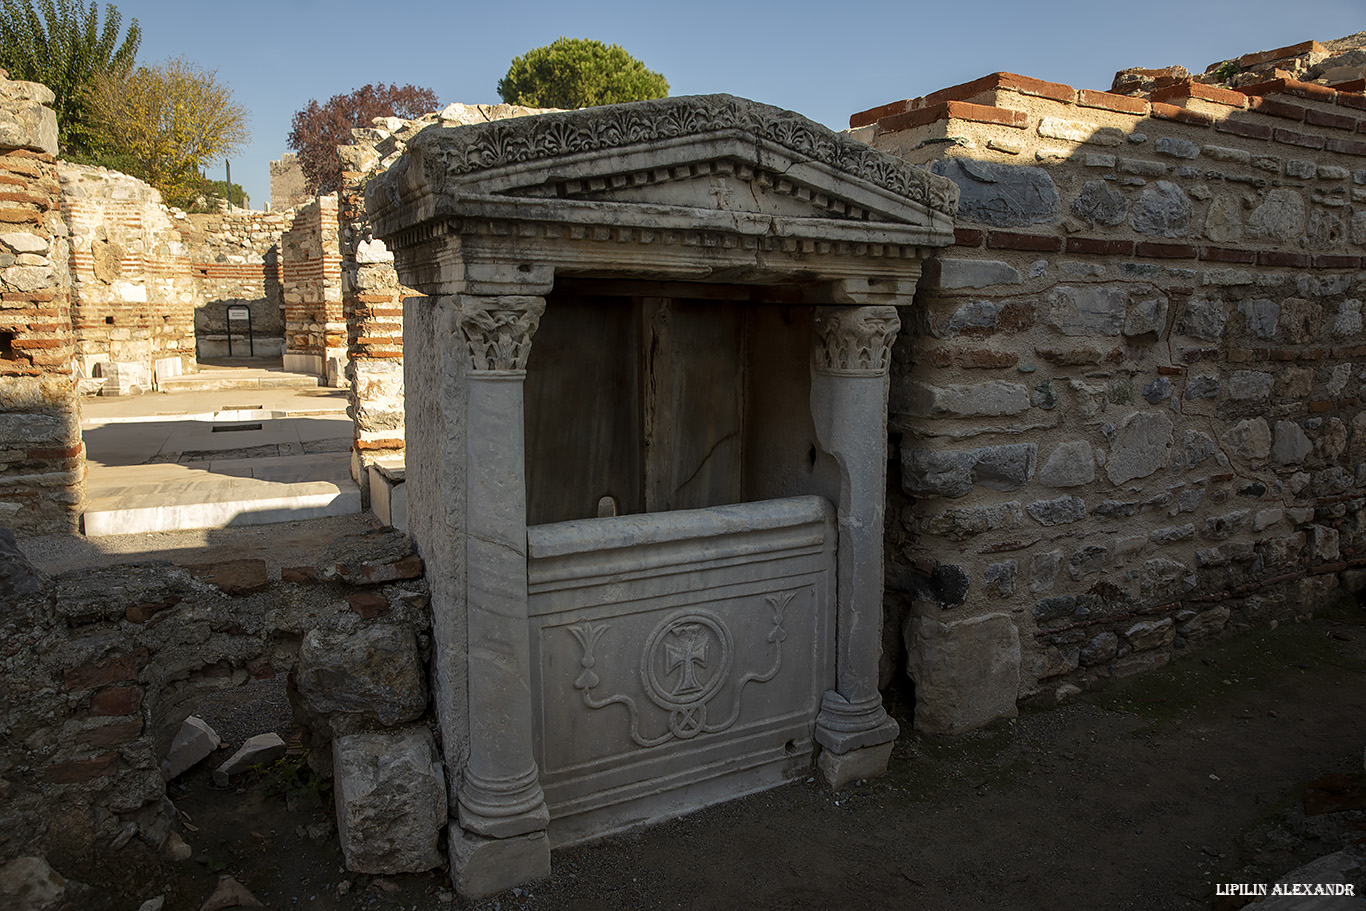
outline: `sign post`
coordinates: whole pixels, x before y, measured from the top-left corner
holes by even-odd
[[[249,356],[254,356],[254,342],[250,307],[243,305],[227,305],[227,332],[228,356],[232,357],[232,345],[233,323],[245,322],[249,346]]]

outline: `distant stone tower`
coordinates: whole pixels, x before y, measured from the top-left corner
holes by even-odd
[[[301,166],[295,154],[286,152],[280,160],[270,162],[270,202],[272,211],[281,211],[299,206],[308,201],[310,197],[306,194],[304,177]]]

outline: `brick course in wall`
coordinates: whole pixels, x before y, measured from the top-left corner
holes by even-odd
[[[56,123],[49,107],[53,95],[42,85],[0,79],[0,107],[8,123],[29,135],[17,139],[15,129],[5,133],[12,145],[0,147],[0,185],[4,198],[0,203],[0,524],[31,535],[74,531],[85,500],[85,454],[80,435],[80,408],[71,367],[75,350],[69,289],[67,232],[58,203],[60,188],[55,153]]]
[[[1160,665],[1206,637],[1310,611],[1366,563],[1366,364],[1361,301],[1366,295],[1366,97],[1352,91],[1276,78],[1235,91],[1187,81],[1156,89],[1150,97],[1122,96],[1000,73],[921,97],[853,115],[854,135],[956,181],[962,191],[956,243],[930,262],[894,357],[891,428],[899,456],[887,510],[889,643],[905,638],[910,673],[957,681],[956,707],[917,706],[917,723],[931,730],[964,730],[1002,715],[1001,689],[1021,698],[1063,698],[1106,679]],[[994,631],[991,649],[954,650],[955,638],[983,642],[983,628]]]
[[[345,382],[347,361],[347,330],[342,298],[342,279],[339,231],[338,199],[335,194],[317,198],[297,211],[292,223],[280,239],[280,261],[284,315],[284,366],[286,370],[324,376],[329,386],[340,386]]]
[[[187,249],[188,268],[195,287],[195,326],[197,347],[200,357],[220,357],[228,354],[228,306],[246,306],[251,311],[252,345],[247,344],[246,326],[239,322],[232,324],[232,355],[243,356],[253,349],[256,357],[281,358],[284,346],[283,295],[280,240],[292,222],[292,212],[259,212],[237,209],[222,212],[181,216],[176,222]]]

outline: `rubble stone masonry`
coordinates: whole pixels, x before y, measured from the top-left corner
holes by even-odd
[[[56,160],[56,120],[49,106],[54,95],[40,84],[8,81],[0,72],[0,524],[32,535],[74,530],[85,499],[85,457],[80,435],[80,411],[72,369],[74,346],[67,273],[68,241],[58,202],[60,188]]]
[[[337,195],[317,197],[298,210],[290,227],[282,236],[280,244],[285,341],[284,368],[289,371],[326,376],[328,386],[340,387],[346,375],[346,327],[342,301],[342,284]]]
[[[247,345],[246,326],[236,321],[232,326],[232,354],[239,357],[253,350],[256,357],[282,357],[284,332],[280,250],[281,235],[290,227],[292,213],[233,209],[222,212],[186,215],[176,220],[186,246],[190,273],[195,286],[195,332],[199,357],[220,357],[228,355],[228,306],[247,306],[251,313],[252,346]]]
[[[1358,589],[1366,559],[1366,342],[1361,311],[1366,282],[1366,106],[1360,83],[1335,88],[1280,78],[1232,90],[1186,79],[1135,98],[998,73],[941,92],[855,114],[850,125],[870,143],[955,180],[961,191],[956,244],[927,265],[913,314],[894,352],[890,424],[896,455],[887,508],[889,652],[902,631],[917,692],[917,727],[957,732],[1014,712],[1017,699],[1066,697],[1097,682],[1163,664],[1190,644],[1228,629],[1280,622],[1321,602],[1342,582]]]

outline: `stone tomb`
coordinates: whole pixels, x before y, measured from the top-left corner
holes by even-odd
[[[878,694],[888,354],[929,248],[951,243],[954,185],[790,113],[727,96],[677,98],[423,131],[366,196],[374,231],[394,252],[400,281],[424,294],[405,303],[409,527],[426,562],[433,595],[437,704],[458,822],[449,832],[453,877],[466,897],[489,894],[548,872],[550,848],[667,817],[807,774],[812,755],[835,783],[883,771],[897,730]]]

